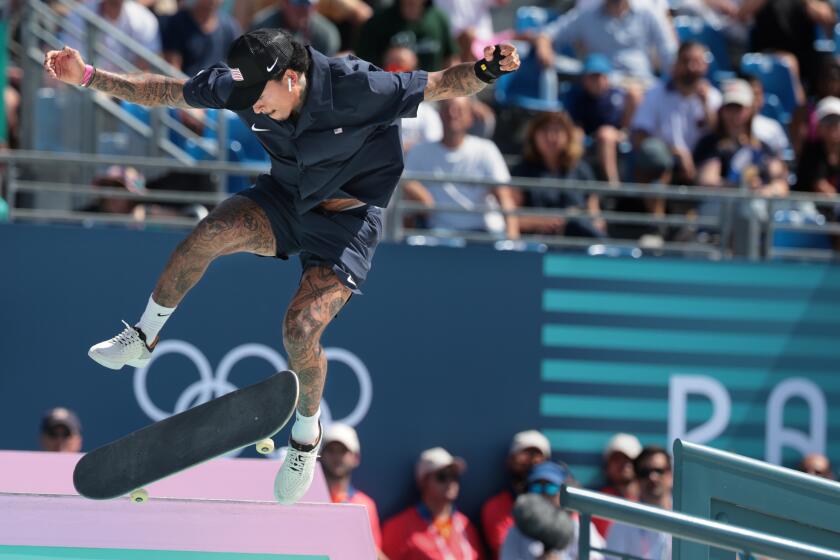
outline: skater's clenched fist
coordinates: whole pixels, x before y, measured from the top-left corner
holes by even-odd
[[[77,50],[65,46],[62,50],[58,51],[53,50],[46,53],[44,63],[44,67],[47,73],[52,77],[66,83],[74,85],[81,85],[84,77],[85,69],[85,64],[80,54]]]

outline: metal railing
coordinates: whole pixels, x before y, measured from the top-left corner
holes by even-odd
[[[734,524],[740,526],[826,547],[840,548],[840,483],[714,448],[676,439],[674,443],[674,508],[684,513]],[[709,556],[708,549],[696,544],[677,541],[674,545],[674,558],[684,560]],[[779,456],[768,460],[780,461]]]
[[[744,554],[744,558],[749,558],[753,555],[763,555],[781,560],[840,560],[840,552],[735,526],[708,520],[676,512],[653,507],[588,490],[568,487],[564,485],[561,490],[561,502],[563,507],[580,513],[579,527],[578,559],[588,560],[592,551],[624,558],[635,558],[617,551],[590,548],[590,525],[592,515],[651,530],[668,533],[676,537]]]
[[[86,51],[87,60],[95,65],[106,61],[128,73],[148,71],[179,78],[188,78],[155,53],[136,41],[82,4],[73,0],[56,0],[56,4],[71,12],[83,22],[82,28],[74,24],[73,19],[60,16],[45,2],[26,2],[21,23],[21,62],[24,67],[24,77],[22,86],[23,116],[21,127],[22,146],[30,149],[34,147],[36,119],[56,119],[56,115],[39,115],[35,108],[43,73],[41,66],[46,48],[59,49],[64,46],[63,37],[71,38]],[[121,104],[106,95],[91,91],[75,91],[69,87],[63,87],[57,91],[57,95],[79,97],[81,111],[75,116],[87,125],[80,130],[80,151],[95,154],[100,133],[105,132],[104,117],[109,116],[140,137],[146,156],[168,155],[186,164],[192,164],[196,158],[170,140],[169,133],[175,133],[194,145],[198,151],[208,158],[224,160],[227,156],[227,134],[225,118],[211,119],[200,113],[192,116],[213,132],[216,141],[209,141],[172,117],[164,107],[150,108],[148,124],[138,119]],[[105,35],[129,51],[145,68],[106,48],[100,39]]]
[[[678,186],[624,184],[618,188],[605,183],[513,178],[508,184],[518,188],[533,190],[564,190],[608,197],[661,198],[673,201],[718,201],[721,211],[713,216],[664,215],[605,211],[595,216],[582,209],[520,208],[513,211],[485,208],[468,209],[452,206],[439,206],[432,209],[404,199],[399,188],[386,212],[385,240],[418,244],[480,242],[496,243],[499,248],[523,248],[543,250],[553,247],[587,248],[609,246],[657,254],[697,255],[718,260],[731,256],[727,243],[733,224],[732,208],[757,201],[767,204],[771,217],[774,206],[801,203],[833,206],[838,202],[832,197],[795,192],[784,198],[770,198],[736,189]],[[188,165],[174,159],[24,151],[0,153],[0,162],[7,163],[7,187],[12,219],[41,219],[85,223],[91,218],[69,209],[65,212],[21,207],[15,203],[18,193],[62,193],[79,197],[110,197],[146,202],[216,204],[228,195],[220,192],[206,193],[155,190],[141,193],[95,188],[89,185],[24,179],[24,170],[42,167],[46,164],[55,169],[95,169],[109,165],[133,166],[141,170],[150,169],[187,172],[198,175],[251,176],[267,172],[267,166],[261,165],[206,161]],[[604,219],[609,222],[635,225],[681,227],[716,232],[719,238],[716,244],[698,241],[664,242],[651,247],[637,239],[591,238],[526,234],[515,240],[507,240],[502,236],[484,231],[445,231],[403,227],[403,220],[407,215],[432,212],[447,212],[482,215],[489,211],[509,216],[542,216],[576,220]],[[775,258],[779,253],[772,245],[773,231],[783,230],[840,236],[840,224],[831,223],[821,226],[801,224],[777,224],[752,218],[751,223],[748,257],[755,259],[762,257]],[[430,183],[444,180],[486,188],[497,186],[493,181],[464,177],[444,177],[428,174],[405,173],[402,179]],[[833,251],[806,251],[791,252],[801,258],[834,258]],[[189,226],[190,221],[159,218],[156,223],[176,227]],[[136,223],[131,217],[112,215],[104,219],[111,223]]]

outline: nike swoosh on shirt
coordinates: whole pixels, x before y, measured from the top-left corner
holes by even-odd
[[[276,65],[279,59],[280,58],[275,58],[275,60],[273,64],[265,69],[269,72],[271,72]]]
[[[269,131],[269,129],[266,129],[256,128],[255,124],[252,124],[251,126],[251,130],[255,132],[258,132]]]

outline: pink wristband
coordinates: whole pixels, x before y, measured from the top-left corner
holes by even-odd
[[[94,67],[89,64],[85,66],[85,70],[82,81],[80,85],[83,87],[88,87],[90,81],[91,81],[94,71]]]

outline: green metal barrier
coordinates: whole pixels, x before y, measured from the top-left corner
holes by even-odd
[[[840,552],[727,524],[649,506],[592,491],[563,486],[561,490],[561,502],[565,508],[581,512],[578,559],[588,560],[590,556],[589,531],[591,515],[595,515],[638,527],[669,533],[676,537],[744,554],[747,559],[752,555],[763,555],[782,560],[840,560]],[[597,550],[604,553],[616,554],[611,551]]]
[[[674,509],[682,513],[832,549],[840,550],[840,483],[834,482],[756,460],[677,439],[674,444]],[[674,540],[674,560],[719,559],[732,559],[732,554],[713,549],[704,544]]]

